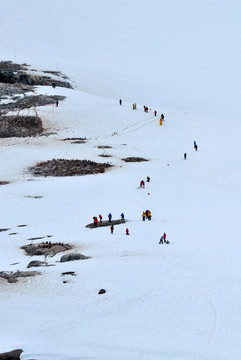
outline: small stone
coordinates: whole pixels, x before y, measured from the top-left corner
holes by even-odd
[[[102,294],[106,293],[106,290],[104,289],[100,289],[98,293],[98,294]]]

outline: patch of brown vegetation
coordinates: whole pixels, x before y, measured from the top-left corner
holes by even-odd
[[[53,159],[48,161],[39,163],[32,167],[28,169],[34,176],[65,176],[86,175],[91,174],[104,173],[106,169],[110,168],[112,165],[105,163],[97,163],[92,161],[86,160],[75,160],[57,159]]]

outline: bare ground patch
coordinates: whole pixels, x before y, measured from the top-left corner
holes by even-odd
[[[40,118],[36,116],[1,116],[0,119],[0,138],[19,137],[25,137],[34,136],[39,134],[43,132],[42,122]]]
[[[101,149],[111,149],[112,147],[113,146],[105,145],[99,145],[98,148]]]
[[[11,183],[7,181],[6,181],[0,181],[0,186],[2,185],[6,185]]]
[[[85,138],[81,138],[81,137],[79,138],[64,138],[63,141],[69,141],[74,144],[84,144],[86,141],[87,140],[85,136]]]
[[[126,162],[140,162],[149,161],[149,160],[139,157],[129,157],[121,159]]]
[[[10,283],[14,283],[18,282],[18,278],[25,277],[23,278],[29,277],[36,276],[34,275],[39,275],[42,273],[35,271],[23,271],[11,272],[1,271],[0,274],[0,278],[4,278],[5,279]]]
[[[35,108],[37,107],[56,103],[58,101],[62,101],[66,97],[55,95],[51,96],[43,95],[35,95],[27,96],[30,92],[34,93],[36,85],[52,85],[52,87],[59,87],[72,88],[71,84],[67,80],[66,82],[67,77],[62,75],[61,72],[50,71],[45,73],[53,75],[55,77],[48,76],[41,74],[36,74],[36,70],[30,68],[30,66],[26,64],[16,64],[9,61],[2,61],[0,64],[0,101],[4,100],[0,107],[0,114],[4,115],[11,111],[20,111],[24,109]],[[4,101],[7,100],[7,103]]]
[[[5,114],[10,111],[20,111],[26,109],[35,108],[41,106],[49,105],[57,103],[55,102],[57,101],[61,101],[65,99],[65,96],[53,95],[54,96],[42,95],[34,95],[30,96],[26,96],[15,101],[11,102],[9,102],[6,104],[2,104],[0,114]]]
[[[50,74],[46,75],[36,74],[36,69],[32,70],[28,64],[16,64],[10,61],[2,61],[0,64],[0,83],[15,84],[34,85],[50,85],[54,82],[56,86],[68,88],[72,88],[71,84],[66,81],[61,80],[64,79],[69,79],[65,76],[63,76],[61,72],[57,71],[44,71],[45,74]],[[54,75],[54,79],[50,76],[50,75]]]
[[[112,157],[112,155],[102,154],[98,156],[101,157],[108,158]]]
[[[92,161],[86,160],[75,160],[57,159],[53,159],[48,161],[38,163],[34,166],[27,169],[35,176],[57,176],[55,177],[63,176],[67,176],[84,175],[93,174],[104,173],[106,169],[110,168],[113,165],[106,163],[97,163]]]
[[[60,252],[63,252],[69,250],[73,248],[73,246],[69,244],[60,243],[42,242],[43,243],[31,244],[22,246],[21,249],[24,249],[27,255],[31,256],[35,255],[40,256],[42,255],[47,257],[48,256],[53,256]]]

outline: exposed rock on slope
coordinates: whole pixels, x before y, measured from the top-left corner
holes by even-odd
[[[35,176],[65,176],[84,175],[91,174],[104,173],[106,169],[110,168],[112,165],[105,163],[97,163],[92,161],[86,160],[75,160],[57,159],[53,159],[48,161],[39,163],[34,166],[29,168],[29,171]]]
[[[43,130],[42,126],[42,122],[40,118],[36,116],[4,116],[0,117],[0,138],[17,137],[24,137],[33,136],[41,133]]]

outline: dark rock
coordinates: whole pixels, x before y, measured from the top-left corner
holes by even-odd
[[[64,255],[63,255],[60,260],[60,262],[65,262],[79,260],[83,260],[91,258],[89,257],[88,257],[82,254],[76,253],[72,253]]]
[[[7,181],[0,181],[0,187],[2,185],[6,185],[10,183]]]
[[[100,289],[98,293],[98,294],[102,294],[106,293],[106,290],[104,289]]]
[[[67,275],[76,276],[75,272],[73,271],[67,271],[69,272],[64,272],[63,271],[62,276]]]
[[[35,267],[46,266],[46,263],[42,261],[34,260],[30,262],[27,266],[27,268]]]
[[[20,354],[24,351],[20,349],[15,349],[17,350],[9,351],[11,352],[0,353],[0,360],[20,360]]]

